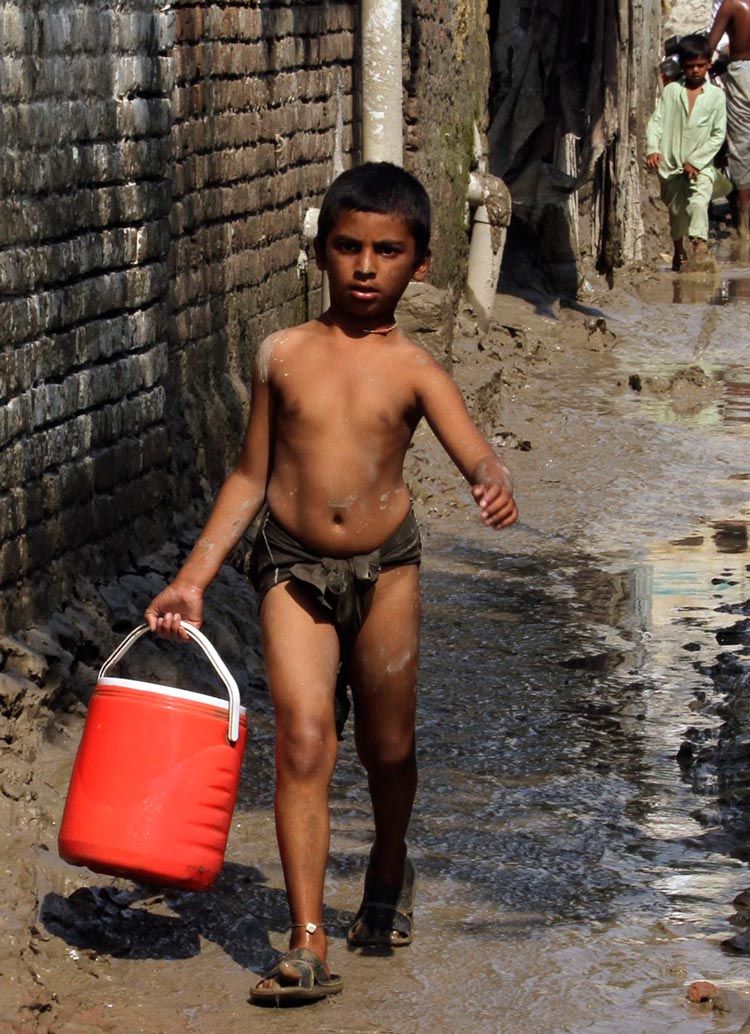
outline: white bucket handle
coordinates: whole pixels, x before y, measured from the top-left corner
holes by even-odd
[[[235,743],[239,739],[240,699],[238,687],[236,682],[216,650],[204,634],[191,624],[184,622],[180,626],[202,649],[226,688],[229,698],[229,727],[227,737],[230,743]],[[99,673],[99,680],[104,678],[108,669],[124,656],[133,644],[150,629],[145,623],[134,628],[116,648],[102,666]]]

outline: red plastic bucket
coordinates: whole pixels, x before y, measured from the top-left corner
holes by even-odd
[[[65,861],[102,873],[196,890],[210,888],[221,870],[236,796],[247,732],[245,709],[240,707],[237,684],[207,638],[189,624],[182,627],[202,647],[228,692],[229,700],[149,683],[106,677],[107,670],[149,629],[143,624],[131,632],[102,666],[90,705],[74,765],[58,839],[59,854]]]

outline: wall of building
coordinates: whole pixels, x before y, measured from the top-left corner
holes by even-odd
[[[94,577],[115,571],[125,556],[152,548],[171,534],[173,516],[203,511],[236,455],[245,421],[251,365],[259,343],[270,330],[320,311],[319,284],[313,263],[304,273],[302,221],[336,172],[358,160],[358,3],[354,0],[84,0],[0,0],[0,340],[0,626],[12,627],[55,608],[82,572]],[[483,111],[488,44],[478,0],[410,0],[404,11],[404,59],[408,134],[406,165],[422,175],[435,200],[435,284],[452,289],[460,282],[466,249],[464,192],[472,145],[465,123]]]
[[[675,35],[684,35],[697,32],[705,32],[712,22],[712,10],[715,5],[712,0],[664,0],[663,34],[665,38]]]
[[[405,139],[406,165],[428,184],[438,218],[433,243],[433,281],[441,285],[452,284],[457,291],[461,289],[464,270],[462,259],[467,251],[466,218],[466,186],[474,145],[474,125],[485,137],[488,123],[487,104],[490,71],[486,0],[435,0],[429,4],[408,0],[405,4],[404,73],[405,99]]]
[[[489,133],[493,171],[507,182],[512,194],[514,216],[505,253],[513,268],[568,295],[578,292],[587,265],[606,273],[641,256],[644,232],[641,215],[643,185],[642,134],[655,100],[662,38],[661,0],[610,0],[606,3],[555,0],[492,0],[493,82],[491,92],[492,120]]]

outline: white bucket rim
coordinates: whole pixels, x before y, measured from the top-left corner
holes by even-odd
[[[99,677],[96,686],[119,687],[187,700],[208,705],[225,711],[229,711],[229,702],[220,698],[175,687],[129,679],[113,677]],[[246,716],[246,710],[245,706],[239,706],[239,716]]]

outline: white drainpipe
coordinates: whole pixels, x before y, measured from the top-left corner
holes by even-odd
[[[364,161],[387,161],[403,166],[402,67],[402,15],[401,0],[361,0],[361,27],[362,157]],[[303,237],[311,243],[317,232],[318,209],[310,209],[304,214]],[[298,274],[304,277],[308,264],[308,250],[303,246],[298,259]],[[330,303],[327,276],[322,277],[322,311],[326,310]]]
[[[361,19],[362,156],[364,161],[388,161],[403,166],[402,0],[361,0]],[[474,159],[478,170],[470,174],[467,199],[474,212],[469,255],[466,293],[481,323],[485,326],[489,323],[497,289],[503,250],[510,214],[510,196],[504,182],[486,172],[486,164],[478,128],[474,126]],[[303,235],[311,242],[317,231],[318,209],[311,209],[305,215]],[[322,305],[324,311],[330,303],[327,279],[323,276]],[[299,267],[301,271],[308,258],[306,252],[301,251]]]
[[[496,294],[511,208],[510,193],[502,180],[487,173],[485,160],[481,146],[481,139],[475,125],[475,159],[479,170],[470,173],[467,199],[474,212],[468,261],[466,292],[468,298],[484,330],[489,325]]]
[[[361,0],[361,49],[362,59],[361,76],[362,98],[362,148],[364,161],[387,161],[403,166],[403,134],[402,11],[401,0]]]
[[[306,211],[303,223],[303,237],[311,244],[317,235],[318,221],[320,209],[312,208]],[[330,305],[330,293],[328,279],[324,272],[321,279],[321,311],[325,312]],[[309,263],[308,249],[304,246],[300,251],[297,263],[298,276],[302,279],[306,275]]]

